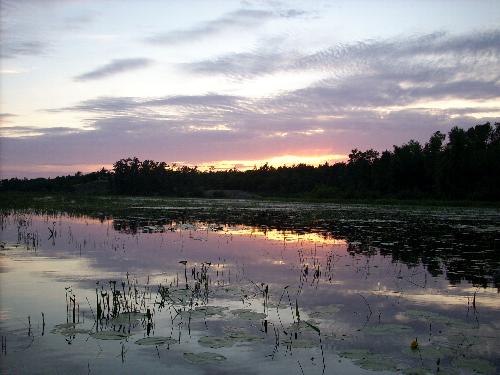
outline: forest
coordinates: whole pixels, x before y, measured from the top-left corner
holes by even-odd
[[[0,191],[35,192],[71,192],[95,194],[154,195],[184,197],[235,197],[235,191],[250,197],[282,197],[316,199],[371,199],[384,198],[407,199],[477,200],[500,201],[500,123],[476,125],[466,130],[455,126],[447,135],[436,131],[424,145],[412,139],[404,144],[382,152],[371,149],[363,151],[355,149],[350,153],[347,161],[316,166],[300,164],[291,166],[273,167],[266,164],[246,171],[234,169],[221,171],[213,169],[202,171],[195,167],[170,165],[166,163],[129,157],[116,161],[111,171],[106,169],[86,174],[79,172],[73,175],[50,178],[20,179],[5,179],[0,182]]]

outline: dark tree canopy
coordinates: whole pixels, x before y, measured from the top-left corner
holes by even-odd
[[[326,163],[317,167],[301,164],[288,167],[273,167],[266,164],[248,171],[229,170],[217,171],[212,168],[207,171],[200,171],[196,167],[178,166],[150,160],[141,161],[135,157],[118,160],[111,171],[106,170],[85,174],[78,172],[74,175],[53,178],[21,179],[7,179],[1,181],[0,190],[7,191],[73,192],[178,196],[202,196],[208,192],[217,192],[222,196],[229,191],[242,191],[263,196],[325,198],[407,198],[500,200],[500,123],[485,123],[465,130],[455,126],[446,136],[439,131],[434,133],[424,145],[414,140],[380,153],[372,149],[362,151],[355,149],[350,153],[348,161],[330,165]]]

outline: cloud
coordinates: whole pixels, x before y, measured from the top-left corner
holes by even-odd
[[[450,35],[440,32],[417,36],[378,41],[373,40],[349,44],[342,44],[308,54],[291,51],[272,50],[267,47],[252,53],[237,53],[225,55],[215,59],[179,64],[181,69],[200,74],[216,74],[240,77],[250,77],[282,71],[322,70],[341,77],[370,69],[377,70],[391,67],[386,71],[393,71],[394,66],[403,75],[420,79],[421,75],[436,72],[432,78],[442,77],[443,68],[455,68],[480,70],[470,66],[471,63],[487,64],[493,67],[493,63],[500,61],[500,30],[491,30],[467,35]],[[497,74],[500,69],[493,69]]]
[[[43,42],[36,40],[19,40],[16,38],[2,38],[0,46],[0,57],[5,59],[20,56],[41,55],[46,50],[47,44]]]
[[[77,76],[74,79],[77,81],[86,81],[100,79],[108,77],[114,75],[142,68],[149,66],[152,62],[151,60],[144,58],[129,58],[125,59],[116,59],[107,64],[90,71]]]
[[[73,31],[81,29],[89,26],[94,20],[95,14],[91,12],[80,14],[77,15],[64,17],[62,20],[62,29],[68,31]]]
[[[151,36],[146,39],[148,43],[164,45],[171,45],[189,42],[203,38],[215,35],[222,32],[230,30],[238,30],[252,28],[262,24],[271,19],[278,18],[289,18],[298,17],[305,13],[299,10],[289,9],[279,11],[275,11],[251,9],[240,9],[225,14],[218,18],[197,24],[190,28],[176,30]]]
[[[55,113],[71,111],[75,111],[95,113],[108,113],[125,114],[132,110],[140,105],[142,99],[131,97],[96,97],[98,98],[85,100],[73,106],[68,107],[47,109],[44,111]]]
[[[260,160],[279,155],[293,155],[346,154],[353,148],[373,148],[382,150],[412,139],[426,141],[435,130],[447,131],[454,125],[474,125],[477,119],[460,116],[451,121],[446,113],[430,113],[426,111],[405,110],[391,113],[382,119],[375,113],[370,111],[347,113],[343,117],[329,120],[313,119],[282,119],[278,116],[258,116],[239,119],[229,131],[221,127],[219,132],[213,128],[224,121],[211,118],[198,130],[189,129],[190,121],[183,119],[159,119],[119,116],[96,119],[93,124],[94,130],[71,132],[62,129],[38,136],[19,138],[1,138],[1,160],[5,168],[17,165],[55,165],[63,159],[70,164],[111,164],[118,159],[132,155],[145,159],[163,160],[169,163],[180,161],[196,164],[209,160]],[[272,136],[281,129],[286,129],[287,136]],[[304,128],[312,130],[310,135],[301,134]],[[57,149],[58,153],[47,153],[46,149]],[[320,126],[324,131],[314,133]]]
[[[56,136],[80,133],[86,131],[85,129],[65,127],[54,127],[46,128],[31,126],[2,126],[0,129],[0,136],[6,138],[21,138],[26,137],[49,136]]]
[[[6,123],[10,121],[10,119],[17,116],[16,114],[8,113],[0,113],[0,123]]]
[[[298,90],[282,92],[275,96],[258,98],[212,92],[199,95],[177,95],[161,97],[99,97],[67,107],[52,109],[48,112],[82,112],[87,115],[87,130],[59,128],[42,129],[28,127],[20,128],[16,137],[2,137],[2,161],[9,165],[32,162],[55,165],[62,156],[70,163],[111,163],[129,155],[171,162],[182,160],[194,164],[209,160],[252,160],[290,154],[347,154],[351,148],[383,150],[412,139],[425,142],[436,129],[445,132],[455,125],[467,127],[487,121],[495,122],[493,115],[500,112],[500,81],[500,32],[494,30],[475,34],[457,35],[438,33],[379,41],[369,41],[337,46],[308,54],[264,47],[251,53],[227,55],[213,60],[181,65],[183,69],[207,75],[222,74],[247,80],[283,71],[300,73],[315,70],[325,71],[324,78]],[[47,154],[46,149],[58,149],[57,155]],[[452,100],[459,101],[459,105],[446,104]]]
[[[218,74],[227,76],[237,79],[247,79],[261,75],[273,73],[279,71],[285,71],[290,70],[294,67],[290,63],[297,59],[297,53],[277,51],[278,52],[263,51],[259,51],[254,53],[237,53],[219,57],[215,59],[179,64],[180,68],[191,73],[206,75]]]

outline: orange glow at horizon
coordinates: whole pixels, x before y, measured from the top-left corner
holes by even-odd
[[[177,163],[183,165],[196,166],[203,171],[211,169],[212,167],[216,170],[226,170],[235,168],[239,170],[247,170],[262,166],[266,164],[271,167],[289,166],[303,164],[316,166],[321,165],[327,162],[330,163],[338,162],[347,160],[349,156],[342,154],[324,154],[322,155],[311,155],[307,156],[293,155],[282,155],[271,157],[267,159],[241,160],[222,160],[207,162],[203,162],[198,164],[186,163]]]
[[[196,167],[201,171],[207,171],[211,169],[222,171],[235,168],[242,171],[260,167],[266,164],[271,167],[289,166],[301,164],[316,166],[321,165],[327,162],[331,164],[347,160],[349,156],[342,154],[325,154],[321,155],[304,156],[296,155],[282,155],[271,157],[267,159],[243,160],[220,160],[196,163],[181,161],[166,163],[170,165]],[[85,164],[78,163],[74,164],[50,164],[28,165],[19,164],[13,165],[2,165],[0,169],[0,175],[12,174],[10,172],[31,173],[39,173],[40,176],[47,175],[72,175],[79,171],[83,173],[89,173],[98,171],[104,168],[112,171],[113,164],[107,163],[98,164],[94,163]]]

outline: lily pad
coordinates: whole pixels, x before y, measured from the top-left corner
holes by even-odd
[[[340,354],[340,356],[345,358],[352,359],[353,363],[364,369],[376,371],[397,371],[397,364],[391,359],[382,355],[371,352],[367,350],[359,349],[352,349],[354,350],[345,351]]]
[[[467,370],[471,371],[478,374],[496,374],[496,367],[490,362],[484,359],[474,358],[460,358],[452,362],[455,366]]]
[[[366,327],[363,331],[368,334],[373,335],[399,334],[411,332],[411,327],[405,325],[395,324],[378,324],[376,325],[371,325]]]
[[[286,329],[294,332],[315,331],[317,332],[317,326],[320,324],[316,321],[312,320],[304,321],[306,320],[301,320],[298,322],[294,322]]]
[[[217,306],[196,306],[194,310],[198,313],[208,316],[212,316],[217,315],[221,316],[223,315],[225,310],[229,310],[228,309],[227,307]]]
[[[356,360],[361,359],[365,357],[374,354],[367,350],[361,349],[350,349],[352,350],[345,351],[341,353],[340,354],[341,357],[349,359]]]
[[[132,313],[121,313],[115,317],[111,319],[110,323],[113,324],[132,324],[144,318],[146,314],[142,313],[130,312]]]
[[[57,333],[61,334],[65,336],[71,336],[77,334],[87,334],[91,331],[77,326],[82,323],[65,323],[63,324],[55,325],[51,332],[53,333]]]
[[[253,311],[249,309],[235,309],[237,310],[233,310],[230,312],[239,318],[245,320],[261,320],[266,318],[266,314],[262,313],[258,313]]]
[[[129,337],[131,335],[122,332],[112,331],[102,331],[90,334],[90,336],[96,339],[105,340],[121,340]]]
[[[403,350],[403,353],[413,357],[425,359],[436,360],[453,354],[452,350],[448,348],[440,346],[423,346],[419,345],[417,350],[408,347]]]
[[[203,346],[212,348],[216,349],[224,347],[228,347],[233,346],[236,340],[229,337],[223,336],[224,337],[212,336],[202,336],[198,341],[199,344]]]
[[[314,311],[308,314],[311,318],[316,319],[331,319],[334,314],[340,312],[343,305],[331,304],[333,305],[322,306],[318,308]]]
[[[206,317],[210,317],[218,315],[222,316],[224,310],[227,310],[227,308],[215,306],[198,306],[193,309],[189,310],[180,311],[179,314],[184,320],[189,318],[194,319],[203,319]]]
[[[5,243],[0,246],[0,250],[3,251],[7,251],[18,250],[26,247],[24,246],[19,244],[15,244]]]
[[[283,344],[291,346],[293,348],[299,348],[304,349],[316,347],[319,347],[319,343],[317,340],[305,338],[300,338],[298,339],[293,339],[284,341]]]
[[[404,312],[405,316],[410,319],[426,322],[438,323],[442,324],[456,328],[467,328],[471,326],[471,325],[461,320],[449,317],[435,312],[419,310],[408,310]]]
[[[448,336],[448,342],[453,345],[455,346],[464,347],[479,346],[482,342],[482,338],[476,335],[465,335],[462,333],[460,334],[455,334]]]
[[[263,339],[263,337],[251,334],[240,328],[234,328],[230,327],[232,328],[227,328],[223,331],[225,331],[225,337],[226,337],[238,342],[250,342],[259,341]]]
[[[254,342],[262,339],[262,337],[251,334],[240,328],[229,327],[224,329],[224,336],[205,336],[201,337],[198,341],[200,345],[212,348],[217,348],[228,347],[232,346],[237,343],[243,343]]]
[[[184,358],[189,362],[196,364],[204,365],[205,364],[217,364],[222,362],[226,360],[226,357],[217,353],[207,352],[195,353],[188,352],[184,353]]]
[[[174,344],[178,341],[170,337],[155,336],[157,337],[146,337],[135,341],[135,344],[140,345],[155,345]]]
[[[362,368],[367,370],[378,371],[397,371],[397,364],[393,361],[391,359],[379,357],[380,356],[376,356],[362,359],[354,362],[357,365]]]
[[[407,368],[402,371],[404,375],[430,375],[433,373],[431,372],[421,368]]]

